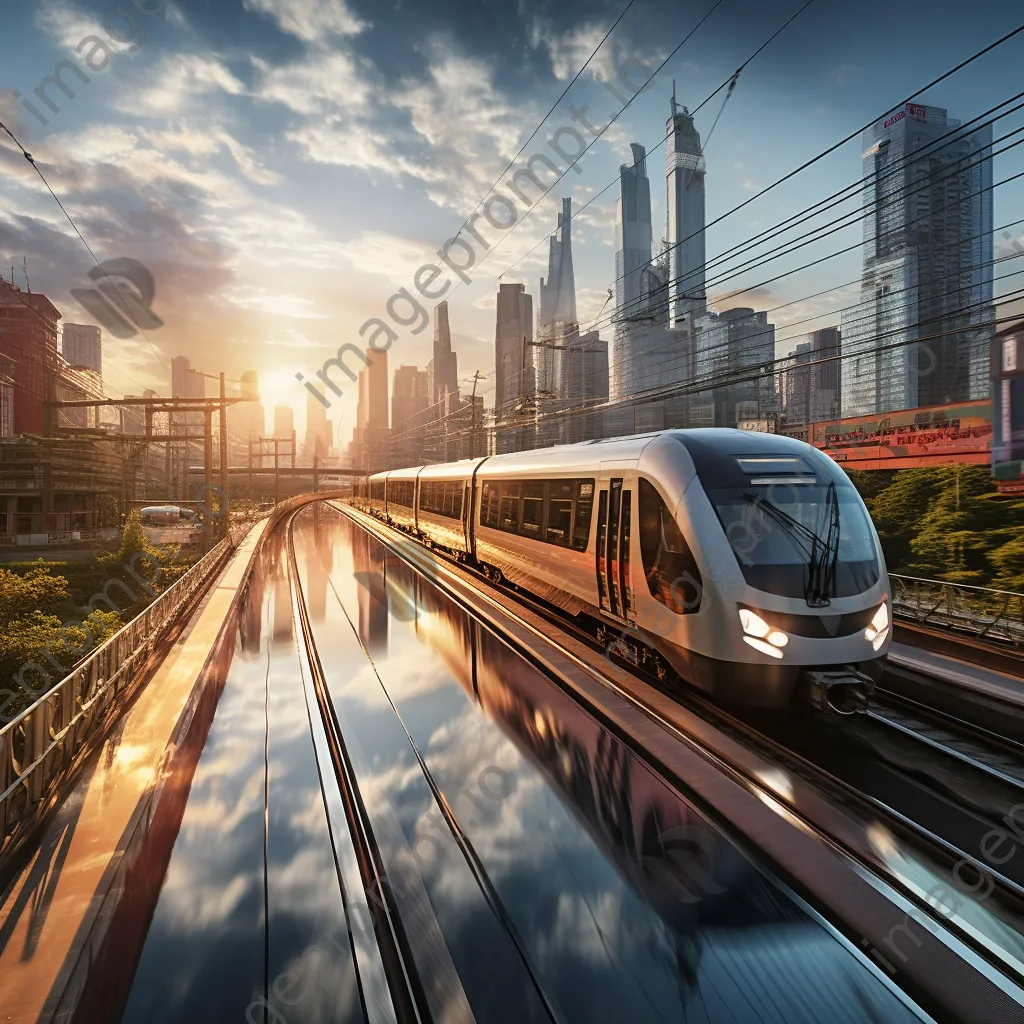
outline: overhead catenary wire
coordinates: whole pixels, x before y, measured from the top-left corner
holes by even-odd
[[[584,63],[578,70],[557,99],[516,153],[501,172],[483,194],[453,237],[443,246],[442,259],[469,223],[486,198],[492,193],[506,173],[510,170],[580,77],[633,5],[635,0],[628,2]]]
[[[725,103],[733,91],[741,72],[803,12],[814,0],[807,1],[792,15],[740,65],[740,67],[714,90],[691,112],[691,116],[696,113],[716,95],[724,89],[728,89]],[[648,78],[644,85],[613,117],[586,147],[573,162],[573,166],[584,156],[607,129],[631,104],[636,97],[655,77],[718,5],[717,3],[707,13],[705,17]],[[483,263],[512,232],[518,229],[568,172],[570,168],[566,168],[554,180],[519,221],[506,231],[481,259],[477,266]],[[498,275],[498,281],[513,269],[518,263],[542,244],[543,237],[525,254]],[[619,179],[615,178],[577,211],[577,216]],[[671,135],[671,130],[652,151],[660,147]]]
[[[995,265],[1003,262],[1008,259],[1016,258],[1021,254],[1012,254],[1009,256],[1000,258],[980,264],[979,266]],[[820,292],[814,293],[814,295],[809,297],[816,297],[831,291],[849,287],[857,283],[856,280],[836,287],[832,289],[826,289]],[[994,231],[1002,230],[1009,227],[1015,226],[1016,224],[1024,222],[1019,220],[1009,222],[993,229]],[[842,310],[835,310],[820,314],[808,319],[811,320],[819,319],[823,316],[828,315],[835,315],[836,312],[842,312]],[[781,304],[773,309],[777,309],[785,307],[787,305],[792,305],[802,301],[806,301],[806,297],[805,299],[798,299],[788,303]],[[994,183],[989,187],[994,188],[1001,184],[1004,184],[1005,182],[1021,176],[1022,175],[1015,175],[1003,181]],[[726,345],[710,346],[701,354],[706,355],[712,351],[715,347],[726,347],[727,343]],[[932,318],[924,322],[929,322],[933,319],[943,319],[947,316],[952,315],[949,313],[941,314],[936,317]],[[666,372],[667,367],[663,365],[654,373],[662,373]],[[855,309],[862,303],[856,303],[846,308]],[[494,390],[493,386],[482,393],[487,394]],[[795,273],[802,269],[806,269],[806,267],[796,268],[796,271],[791,271],[788,273]],[[991,159],[991,154],[986,154],[984,159]],[[855,244],[857,245],[850,247],[855,248],[859,247],[860,243]],[[661,350],[653,350],[655,351],[649,354],[654,354]],[[987,191],[987,188],[979,191]],[[741,294],[744,292],[741,291],[736,294]],[[752,287],[759,287],[759,285],[751,286]],[[945,209],[945,206],[938,211],[941,212],[941,209]],[[960,173],[963,171],[953,172],[956,173]],[[787,339],[777,339],[780,340],[789,340]],[[948,204],[952,206],[957,204]],[[788,275],[779,275],[783,277]],[[786,326],[795,326],[791,324]],[[1006,275],[1009,276],[1016,276],[1014,275]],[[971,196],[967,197],[971,199]],[[564,337],[563,340],[567,340]],[[491,374],[487,375],[491,377]],[[744,290],[749,290],[749,288]]]
[[[664,397],[673,397],[680,387],[697,394],[711,389],[783,374],[793,368],[789,356],[773,357],[759,365],[767,368],[752,376],[744,374],[748,368],[727,369],[718,377],[679,383],[643,390],[620,399],[597,403],[592,401],[583,407],[563,409],[539,415],[536,420],[520,417],[505,421],[498,420],[489,426],[471,428],[490,430],[506,427],[529,426],[544,419],[567,414],[585,414],[650,403]],[[974,331],[993,325],[989,323],[968,324],[951,331],[939,332],[905,341],[895,345],[883,346],[877,351],[882,351]],[[956,314],[940,313],[875,336],[876,341],[949,318]],[[994,300],[986,299],[961,308],[960,313],[976,308],[997,307],[1021,300],[1022,288]],[[827,356],[821,359],[804,361],[799,364],[801,369],[822,362],[832,362],[869,354],[874,350]],[[393,439],[404,437],[435,424],[436,419],[393,435]],[[1001,257],[978,265],[998,264],[1024,256],[1024,251]],[[1016,276],[1024,271],[1018,270],[1004,276],[1001,280]],[[1011,315],[995,322],[1007,322],[1018,318]],[[456,419],[461,411],[457,411],[442,419]],[[494,392],[493,384],[477,397]],[[1023,219],[1001,226],[1006,227],[1024,223]],[[459,433],[448,434],[448,440],[458,439]],[[729,347],[727,343],[707,349]],[[492,370],[484,379],[495,376]],[[488,410],[488,415],[496,415],[496,411]]]
[[[842,228],[851,226],[869,216],[872,210],[883,204],[891,203],[901,198],[906,198],[938,183],[931,181],[915,188],[916,183],[912,183],[900,192],[878,197],[870,203],[859,206],[856,210],[849,211],[837,220],[849,218],[853,219],[833,230],[825,232],[825,228],[831,225],[819,225],[805,236],[801,236],[801,238],[813,235],[817,232],[824,232],[816,237],[810,238],[807,244],[812,244]],[[850,190],[860,191],[867,185],[874,183],[878,185],[888,178],[905,170],[919,159],[924,159],[932,155],[926,152],[929,147],[953,136],[962,135],[964,125],[932,141],[927,145],[906,155],[902,160],[893,165],[884,176],[879,176],[876,183],[874,178],[865,179],[861,178],[855,179],[853,183],[831,197]],[[621,306],[616,307],[612,318],[604,322],[599,326],[606,326],[622,320],[624,311],[628,312],[630,307],[644,309],[649,301],[647,296],[640,296]],[[725,260],[732,253],[747,247],[747,242],[740,243],[709,261],[705,266],[712,266]],[[976,125],[973,131],[977,131],[1020,109],[1024,109],[1024,103],[980,125]],[[712,286],[728,279],[733,276],[739,276],[739,271],[744,265],[729,268],[728,275],[713,279]],[[728,296],[720,297],[715,301],[721,302],[759,287],[768,282],[762,282],[756,285],[751,285]],[[801,239],[791,239],[784,244],[793,247],[786,252],[779,252],[777,257],[773,256],[772,258],[779,258],[804,246],[794,244]],[[978,162],[983,162],[995,155],[999,155],[1014,147],[1010,146],[995,153],[982,153],[978,158]],[[769,228],[753,237],[762,239],[755,245],[763,245],[768,239],[764,237],[770,232],[774,232],[775,228]],[[747,263],[755,263],[760,259],[762,265],[768,260],[769,253],[761,253]],[[1020,128],[993,141],[990,146],[1024,130],[1024,128]],[[832,258],[857,247],[860,243],[834,252],[827,258]],[[945,178],[952,177],[964,172],[964,167],[956,167]],[[780,222],[784,225],[805,213],[807,211],[802,211]],[[663,286],[667,288],[683,278],[681,277],[667,279]],[[998,104],[980,116],[984,116],[1018,97],[1014,97],[1009,101]],[[791,224],[787,227],[783,227],[776,233],[780,235],[798,225]],[[812,219],[825,210],[820,210],[805,217],[803,222]],[[625,278],[625,274],[613,280],[613,284]],[[855,197],[852,195],[848,195],[842,202]],[[813,205],[807,209],[812,210],[821,203]],[[835,220],[829,224],[836,224]],[[748,265],[746,269],[753,269]]]
[[[857,137],[879,120],[901,108],[927,91],[1024,31],[1024,25],[1020,25],[981,49],[921,87],[901,101],[819,153],[703,226],[702,230],[692,233],[675,243],[676,247],[683,244],[704,231],[726,219],[826,157]],[[508,273],[546,241],[546,235],[499,274],[499,279]],[[577,216],[605,192],[616,184],[620,178],[616,176],[577,211]],[[718,92],[729,84],[730,79],[724,82],[697,107],[690,113],[695,113]],[[662,146],[671,135],[670,131],[654,146],[646,151],[647,157]],[[509,231],[515,230],[524,221],[520,222]]]
[[[137,320],[120,292],[69,213],[49,183],[33,157],[25,148],[6,125],[0,120],[0,127],[11,139],[34,170],[66,218],[93,260],[116,294],[130,319],[145,339],[158,360],[166,370],[171,368]]]
[[[682,397],[736,384],[755,382],[780,371],[769,367],[748,375],[679,384],[634,395],[619,400],[576,406],[534,416],[499,420],[485,426],[466,428],[448,433],[445,440],[451,442],[480,431],[489,432],[518,429],[534,429],[544,422],[587,415],[604,414],[629,410],[658,401]],[[870,350],[870,354],[889,351],[977,330],[976,325],[893,343]],[[806,361],[800,364],[803,370],[823,363],[847,360],[866,353],[855,352]],[[990,320],[988,327],[1020,322],[1021,316],[1015,314]],[[1019,297],[1015,292],[1013,299],[999,300],[992,305],[999,306],[1024,296],[1023,288]],[[821,422],[835,423],[836,419]],[[879,416],[890,414],[879,412]]]
[[[759,281],[755,284],[748,285],[724,296],[720,296],[714,301],[721,303],[754,290],[761,288],[802,271],[821,264],[853,250],[861,248],[863,241],[858,241],[846,247],[832,251],[826,255],[799,266]],[[1011,182],[1024,176],[1024,172],[1019,172],[972,193],[967,198],[972,198]],[[601,326],[606,326],[629,319],[629,315],[622,317],[616,312]],[[716,280],[716,284],[729,280],[732,276],[741,276],[739,271],[732,275],[724,275]],[[821,239],[816,239],[805,243],[792,250],[794,252]],[[663,287],[669,287],[682,277],[668,280]],[[940,212],[955,204],[948,204],[931,213]],[[1008,149],[1024,143],[1024,140],[1020,140]],[[769,262],[781,256],[774,256],[764,262]],[[748,267],[747,270],[755,268]]]
[[[481,259],[479,263],[483,263],[502,241],[526,220],[537,208],[569,170],[579,162],[608,129],[629,107],[640,93],[678,52],[719,6],[725,0],[716,0],[713,5],[661,63],[649,77],[642,87],[614,114],[606,125],[590,140],[582,151],[563,172],[559,173],[553,181],[518,222],[506,231]],[[460,280],[452,289],[451,294],[459,288],[462,282]],[[815,0],[806,0],[804,7],[808,6]]]

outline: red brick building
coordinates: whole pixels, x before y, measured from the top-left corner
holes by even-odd
[[[15,360],[16,371],[13,375],[14,418],[13,429],[14,434],[43,434],[45,427],[45,409],[48,372],[55,375],[59,364],[57,340],[61,314],[45,295],[22,292],[17,286],[0,281],[0,354]]]

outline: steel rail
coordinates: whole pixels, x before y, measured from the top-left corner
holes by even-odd
[[[884,690],[879,700],[876,693],[876,704],[868,708],[866,716],[885,727],[893,729],[998,781],[1024,792],[1024,745],[953,715],[926,706],[918,702]],[[1002,748],[1021,759],[1021,775],[1012,775],[995,766],[979,760],[974,756],[926,735],[903,723],[894,720],[878,710],[879,707],[900,712],[900,704],[909,706],[906,713],[921,720],[925,726],[937,727],[953,734],[958,733],[979,745],[988,744],[995,749]]]
[[[323,787],[325,768],[333,774],[340,795],[345,822],[358,866],[362,892],[379,891],[381,898],[367,900],[377,943],[376,952],[369,950],[357,958],[361,992],[367,1007],[366,974],[382,972],[392,1001],[370,1020],[395,1021],[399,1024],[426,1024],[432,1019],[387,878],[386,868],[377,845],[351,760],[333,705],[317,650],[303,590],[294,545],[294,520],[303,508],[294,509],[282,525],[285,530],[293,617],[298,628],[297,644],[303,669],[308,672],[312,685],[314,703],[307,702],[311,728],[325,740],[328,765],[321,764],[319,745],[317,751],[317,767]],[[348,913],[353,895],[339,865],[339,878]],[[338,842],[332,823],[332,842]],[[320,730],[314,723],[314,716],[320,721]]]
[[[800,827],[862,871],[867,870],[895,896],[924,914],[941,927],[977,967],[981,962],[1017,991],[1024,975],[1020,965],[979,942],[968,929],[936,912],[936,908],[883,862],[865,838],[866,823],[886,819],[891,831],[932,856],[933,864],[950,866],[962,861],[993,877],[1007,903],[1024,919],[1024,887],[992,872],[975,858],[883,803],[865,794],[704,699],[688,694],[673,695],[672,703],[688,717],[697,717],[700,722],[681,722],[616,679],[610,669],[594,664],[594,658],[575,653],[558,638],[528,621],[516,610],[505,607],[480,587],[492,588],[588,648],[588,656],[603,650],[593,637],[539,603],[494,583],[452,558],[444,557],[441,563],[457,581],[460,571],[470,578],[459,581],[502,614],[571,661],[618,698],[631,705],[666,732],[768,804],[785,806],[785,816],[799,821]],[[476,616],[482,612],[460,596],[456,587],[439,577],[430,564],[440,552],[430,552],[380,520],[350,506],[331,502],[335,509],[378,538],[390,550]],[[827,825],[750,769],[751,753],[770,770],[782,763],[795,775],[794,781],[812,787],[801,795],[810,798],[816,813],[832,819]],[[505,634],[506,641],[563,686],[567,682],[521,643]],[[835,808],[835,798],[857,808],[865,819],[858,823]],[[719,738],[731,741],[713,750],[700,725],[719,730]],[[647,686],[657,687],[654,679],[643,675],[631,664],[621,670]],[[1020,997],[1014,996],[1018,1019],[1024,1020]],[[636,738],[624,733],[621,737],[636,749]],[[744,751],[737,742],[737,735],[748,745]],[[638,750],[649,762],[651,752]],[[489,628],[505,632],[491,621]]]

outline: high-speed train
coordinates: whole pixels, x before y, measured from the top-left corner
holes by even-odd
[[[848,712],[865,706],[892,640],[889,581],[880,544],[862,500],[840,466],[808,444],[779,435],[716,428],[666,431],[374,474],[358,484],[353,503],[427,544],[474,566],[494,581],[507,581],[584,623],[608,649],[665,678],[673,669],[683,680],[727,702],[782,709],[800,695],[820,708]]]

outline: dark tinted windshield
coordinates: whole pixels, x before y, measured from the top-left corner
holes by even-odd
[[[748,484],[739,487],[709,488],[707,492],[725,531],[748,584],[764,591],[790,597],[805,597],[810,569],[810,550],[805,528],[825,541],[830,514],[827,484],[823,481],[807,484]],[[844,597],[861,593],[876,583],[879,577],[879,567],[868,517],[859,496],[851,485],[838,482],[836,489],[839,511],[839,538],[836,570],[829,597]]]

